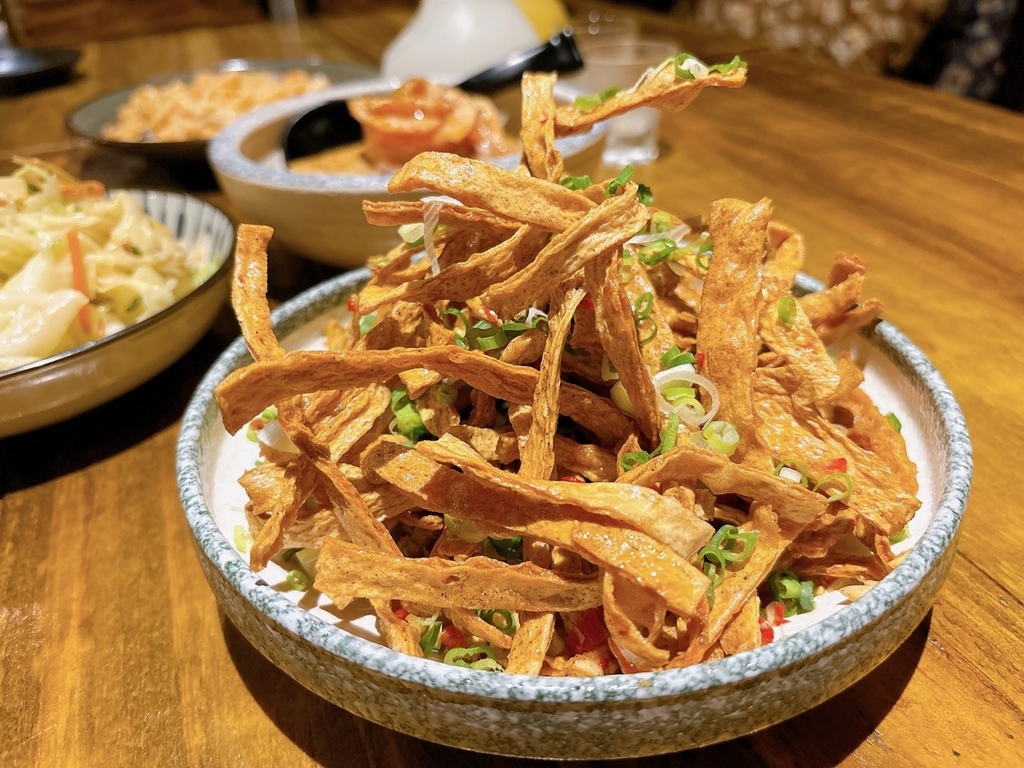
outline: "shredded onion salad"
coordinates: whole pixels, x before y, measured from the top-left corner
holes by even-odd
[[[124,192],[107,193],[98,182],[78,180],[59,169],[35,160],[19,160],[20,167],[12,175],[0,177],[0,371],[26,365],[109,335],[162,311],[203,282],[210,275],[210,247],[201,241],[190,252],[172,236],[166,226],[146,215],[140,201]]]

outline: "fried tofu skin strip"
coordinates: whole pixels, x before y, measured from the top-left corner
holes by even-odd
[[[657,67],[652,69],[633,87],[620,91],[593,109],[583,110],[573,105],[561,106],[557,109],[555,131],[557,137],[586,131],[598,122],[623,114],[639,107],[656,107],[671,112],[682,110],[695,100],[706,87],[739,88],[746,82],[746,66],[741,66],[726,74],[714,72],[702,78],[685,79],[677,76],[674,70],[674,60],[670,58]]]
[[[500,606],[510,610],[581,610],[601,604],[600,580],[593,576],[583,578],[560,575],[530,563],[510,565],[486,557],[476,557],[458,562],[437,558],[410,558],[373,552],[336,538],[326,538],[322,547],[314,586],[328,596],[339,606],[344,606],[357,596],[378,600],[399,600],[443,607],[482,609]]]
[[[485,162],[434,152],[427,152],[416,156],[391,178],[388,185],[389,192],[411,192],[422,189],[451,196],[468,206],[482,209],[524,223],[532,224],[551,232],[560,232],[570,228],[577,218],[595,206],[590,200],[557,183],[516,173]]]
[[[384,382],[404,371],[415,368],[428,368],[444,375],[462,379],[471,386],[499,398],[523,404],[532,402],[539,375],[535,369],[503,363],[481,353],[452,346],[382,351],[356,351],[341,353],[310,351],[293,352],[281,359],[257,363],[233,372],[217,387],[215,393],[226,429],[233,434],[265,408],[267,403],[304,393],[347,388],[375,382]],[[632,422],[608,400],[572,384],[566,384],[560,388],[559,411],[598,435],[602,445],[614,445],[630,432]]]

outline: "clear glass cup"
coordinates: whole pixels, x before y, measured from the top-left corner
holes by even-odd
[[[598,93],[612,87],[627,89],[633,86],[648,69],[658,66],[666,59],[678,53],[679,45],[671,40],[646,38],[596,44],[589,49],[578,87],[585,93]],[[602,158],[604,164],[615,167],[649,164],[659,156],[659,136],[660,110],[653,108],[639,108],[609,121],[609,129]]]

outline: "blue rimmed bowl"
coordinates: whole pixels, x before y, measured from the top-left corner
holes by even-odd
[[[280,142],[283,129],[293,117],[327,101],[390,92],[396,85],[380,78],[343,83],[325,91],[286,99],[255,111],[228,126],[209,144],[208,159],[219,186],[249,221],[274,227],[274,240],[298,255],[337,267],[352,268],[364,266],[368,257],[386,253],[401,242],[395,228],[368,225],[362,210],[362,201],[404,201],[420,199],[420,194],[390,194],[387,190],[390,173],[313,173],[292,171],[287,167]],[[558,139],[556,143],[568,174],[591,175],[599,168],[607,127],[600,124],[583,134]],[[513,169],[520,161],[518,153],[491,160],[496,165]],[[569,87],[556,86],[555,99],[569,103],[577,92]],[[504,115],[518,114],[518,95],[512,104],[498,103]]]
[[[231,345],[203,379],[183,417],[177,452],[177,474],[182,502],[202,569],[226,614],[245,637],[271,661],[308,689],[354,714],[406,734],[464,749],[535,758],[592,759],[634,757],[684,750],[748,734],[806,711],[858,681],[889,656],[910,634],[928,612],[952,562],[972,476],[972,449],[961,410],[947,385],[920,350],[892,325],[882,322],[854,343],[854,353],[865,370],[865,388],[882,408],[899,414],[912,459],[918,464],[922,508],[912,522],[903,559],[894,571],[854,603],[823,605],[801,626],[766,646],[720,660],[675,670],[592,678],[561,678],[509,675],[462,669],[393,652],[374,641],[372,628],[316,608],[301,607],[276,585],[284,576],[271,568],[255,574],[232,543],[235,526],[244,524],[244,497],[236,480],[255,457],[255,448],[243,435],[229,436],[223,429],[212,390],[229,372],[251,361],[241,339]],[[340,275],[281,306],[272,316],[278,334],[291,347],[314,346],[327,317],[344,317],[346,297],[368,277],[363,270]],[[802,276],[798,288],[813,291],[821,286]]]

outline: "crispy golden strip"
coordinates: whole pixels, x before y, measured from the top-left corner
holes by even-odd
[[[532,405],[532,419],[525,442],[520,451],[520,465],[519,474],[523,477],[537,479],[550,479],[554,466],[554,439],[558,424],[558,395],[561,384],[561,361],[575,310],[585,296],[581,276],[568,285],[559,284],[552,293],[552,302],[549,311],[549,331],[540,366],[538,381]]]
[[[555,132],[558,137],[584,131],[599,122],[643,106],[658,107],[667,111],[677,111],[684,108],[697,98],[705,87],[739,88],[746,81],[746,67],[742,66],[726,74],[712,73],[703,78],[686,79],[675,76],[673,59],[669,59],[660,66],[650,71],[639,83],[630,88],[626,82],[620,85],[626,89],[616,94],[594,109],[584,111],[573,105],[560,106],[557,110]]]
[[[663,600],[670,611],[682,617],[690,617],[704,598],[709,580],[685,560],[681,560],[669,549],[652,548],[644,540],[643,535],[635,531],[581,526],[573,531],[572,542],[574,548],[582,552],[586,558],[599,563],[607,570],[629,581]]]
[[[578,218],[549,241],[527,266],[507,279],[487,288],[481,295],[485,303],[500,314],[510,316],[530,306],[541,297],[546,296],[552,285],[566,279],[609,250],[619,248],[647,223],[649,216],[646,207],[637,199],[635,183],[625,185],[621,193],[607,199],[595,208]]]
[[[416,368],[429,368],[447,376],[461,379],[471,386],[501,399],[516,403],[531,403],[538,379],[538,372],[534,369],[503,363],[482,353],[452,346],[417,349],[356,351],[338,353],[318,351],[296,351],[278,360],[257,363],[232,372],[215,390],[225,429],[233,434],[268,404],[290,396],[329,389],[341,389],[376,382],[385,382],[405,370]],[[577,386],[566,384],[560,388],[559,410],[596,435],[603,446],[615,444],[630,431],[631,421],[608,400]]]
[[[394,287],[387,291],[377,292],[361,303],[366,312],[374,311],[380,307],[400,300],[430,303],[442,300],[464,301],[482,294],[490,285],[504,280],[513,275],[527,254],[532,257],[549,238],[549,233],[527,225],[522,225],[506,239],[486,251],[474,254],[466,261],[448,266],[438,274],[410,281]]]
[[[601,258],[590,263],[585,270],[588,291],[593,301],[595,326],[603,349],[617,372],[632,405],[638,426],[652,448],[657,444],[663,418],[657,402],[659,396],[644,361],[632,308],[619,276],[622,262],[621,254],[607,251]]]
[[[349,540],[358,546],[371,548],[376,551],[401,557],[401,551],[385,526],[378,521],[370,512],[358,490],[351,481],[332,460],[318,456],[314,464],[327,482],[327,492],[333,504],[340,523]]]
[[[516,173],[485,162],[427,151],[414,158],[389,180],[388,189],[392,192],[408,192],[425,189],[451,196],[467,206],[480,208],[522,223],[530,223],[552,232],[560,232],[571,227],[578,217],[595,206],[590,200],[557,183]]]
[[[530,563],[511,565],[486,557],[474,557],[458,562],[437,558],[409,558],[370,551],[336,538],[326,538],[322,547],[314,586],[342,606],[358,596],[378,600],[399,600],[446,608],[453,607],[480,609],[499,607],[517,611],[542,610],[557,611],[585,609],[599,605],[601,600],[600,581],[595,577],[577,577],[559,575]]]
[[[746,498],[759,500],[771,504],[781,517],[796,522],[808,523],[825,512],[827,504],[824,495],[814,493],[794,482],[775,476],[771,472],[733,463],[723,454],[693,446],[681,441],[675,447],[620,476],[617,482],[649,486],[661,482],[687,482],[700,481],[716,494],[734,493]]]
[[[245,484],[247,492],[252,492],[249,505],[253,514],[269,513],[269,517],[256,535],[249,553],[250,568],[257,571],[262,570],[272,558],[281,551],[289,528],[298,516],[301,506],[311,494],[315,480],[315,471],[311,462],[301,455],[284,468],[282,482],[273,487],[258,481],[267,476],[260,474],[248,474]]]
[[[777,301],[762,305],[759,330],[762,340],[780,359],[782,364],[778,374],[791,393],[794,409],[805,412],[813,406],[824,402],[839,393],[842,382],[839,370],[821,341],[800,305],[794,302],[794,315],[790,322],[784,322],[780,317]]]
[[[364,470],[372,471],[379,479],[397,486],[418,500],[423,508],[478,523],[484,529],[503,528],[508,534],[530,536],[582,554],[599,568],[612,570],[648,590],[660,582],[673,594],[661,596],[672,609],[687,613],[693,609],[692,594],[707,588],[707,578],[671,549],[642,532],[625,528],[610,517],[587,517],[569,505],[553,504],[520,488],[510,488],[488,483],[467,473],[461,473],[422,455],[420,449],[404,449],[401,445],[377,443],[374,451],[364,455]],[[574,483],[560,483],[565,486],[581,486]]]
[[[276,359],[284,355],[284,351],[273,332],[270,317],[270,309],[267,300],[267,248],[273,233],[273,228],[260,225],[240,224],[237,231],[231,291],[231,299],[242,334],[251,353],[256,360]]]
[[[553,89],[558,75],[554,73],[527,72],[523,76],[521,83],[522,101],[520,138],[523,148],[524,163],[532,176],[558,182],[563,174],[563,160],[555,145],[554,121],[556,106]]]
[[[510,491],[522,499],[516,512],[529,518],[534,515],[555,515],[580,520],[606,518],[631,527],[668,546],[683,558],[692,557],[708,540],[713,532],[712,527],[682,507],[676,500],[663,496],[648,488],[617,483],[581,483],[532,479],[502,471],[484,460],[465,444],[446,434],[437,441],[425,441],[417,444],[415,451],[439,463],[449,464],[483,482],[496,491]]]
[[[760,342],[757,332],[757,320],[761,303],[761,272],[766,250],[766,232],[771,210],[770,201],[764,199],[753,205],[737,200],[721,200],[712,205],[709,225],[714,246],[713,257],[703,285],[696,340],[698,349],[704,356],[703,374],[717,384],[722,403],[717,418],[732,423],[741,437],[734,458],[741,463],[749,452],[751,460],[765,467],[770,462],[758,440],[751,388],[751,379],[756,368]]]
[[[497,237],[507,237],[518,228],[519,222],[479,209],[453,203],[444,205],[438,209],[437,214],[439,224],[460,229],[464,228],[485,232]],[[396,227],[406,224],[423,222],[427,203],[420,201],[375,201],[365,200],[362,204],[363,213],[368,223],[384,227]]]
[[[543,668],[546,653],[555,634],[554,613],[549,612],[520,612],[520,625],[510,649],[505,671],[510,674],[539,674]]]
[[[610,648],[625,671],[649,671],[663,667],[669,662],[671,655],[668,649],[657,646],[650,637],[645,636],[630,617],[623,600],[618,597],[619,592],[628,592],[632,583],[606,572],[603,579],[603,603],[605,624],[609,632]]]

